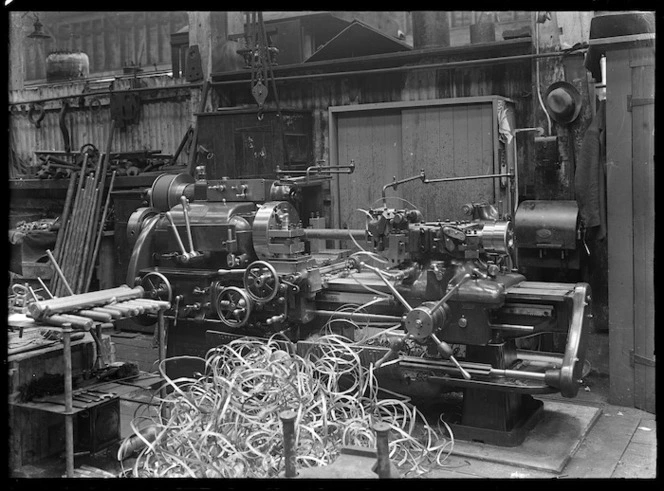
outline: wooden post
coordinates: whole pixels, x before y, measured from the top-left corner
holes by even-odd
[[[9,90],[22,90],[23,88],[25,75],[24,70],[24,65],[25,37],[26,35],[23,30],[23,19],[21,18],[22,12],[18,11],[10,11],[9,42]]]
[[[629,64],[629,49],[607,51],[607,98],[606,102],[607,166],[607,225],[609,280],[609,317],[610,403],[631,407],[634,407],[634,370],[629,361],[629,354],[634,348],[634,321],[633,218],[632,169],[632,113],[627,110],[627,96],[631,94],[631,70]]]
[[[227,24],[227,12],[202,12],[195,11],[188,12],[189,24],[189,46],[198,45],[201,56],[202,71],[206,80],[212,70],[212,55],[215,50],[220,49],[227,40],[228,31]]]
[[[65,438],[66,460],[66,475],[69,479],[74,477],[74,448],[73,425],[72,377],[71,335],[72,329],[69,327],[62,328],[63,338],[64,370],[65,406]]]

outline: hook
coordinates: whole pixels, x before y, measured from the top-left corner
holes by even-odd
[[[44,118],[45,114],[45,110],[43,106],[39,104],[31,104],[28,113],[28,118],[31,123],[33,123],[36,128],[41,128],[41,122]],[[35,113],[38,115],[35,117]]]

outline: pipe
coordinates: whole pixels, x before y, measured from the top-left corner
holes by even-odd
[[[363,229],[322,229],[304,228],[304,235],[305,239],[342,240],[347,239],[351,236],[356,239],[362,239],[366,238],[366,231]]]
[[[541,93],[540,80],[540,75],[539,58],[535,58],[536,70],[536,90],[538,98],[540,105],[546,116],[548,124],[548,135],[551,136],[551,119],[549,114],[544,105]],[[539,48],[539,30],[538,13],[537,11],[533,13],[535,26],[535,39],[536,55],[540,55]]]
[[[438,183],[443,182],[448,182],[464,180],[474,180],[479,179],[494,178],[515,177],[513,173],[508,173],[504,174],[500,173],[495,174],[478,175],[470,176],[465,176],[444,178],[434,179],[425,179],[423,182],[426,184]]]
[[[66,474],[68,478],[74,478],[74,448],[73,425],[73,403],[72,396],[73,392],[72,379],[71,333],[73,329],[66,327],[62,330],[63,336],[64,372],[65,411],[65,431],[66,463]]]
[[[571,52],[561,51],[548,53],[519,55],[482,59],[435,63],[419,65],[409,65],[396,67],[361,70],[354,70],[341,72],[323,73],[318,73],[299,75],[275,77],[275,81],[281,81],[316,78],[326,78],[342,76],[383,73],[425,69],[452,69],[460,67],[471,66],[486,64],[506,63],[508,62],[567,55]],[[214,86],[225,85],[242,84],[248,82],[248,78],[241,79],[212,82],[209,83]],[[573,51],[580,51],[585,50],[585,48],[581,48]]]
[[[104,226],[107,216],[112,193],[116,176],[116,171],[113,171],[109,185],[106,199],[102,213],[101,219],[95,242],[89,267],[85,281],[83,285],[84,291],[87,292],[91,282],[95,264],[99,251],[104,230]]]
[[[48,257],[55,269],[60,279],[69,292],[69,295],[74,295],[73,291],[60,267],[48,248],[46,251]]]
[[[452,62],[446,62],[418,65],[411,65],[387,68],[327,73],[320,73],[290,76],[274,77],[274,80],[279,81],[344,76],[372,73],[386,73],[422,69],[440,69],[496,63],[506,63],[516,61],[562,56],[566,56],[572,52],[583,52],[588,49],[581,47],[573,50],[534,54],[517,55],[504,57],[490,58]],[[153,87],[92,92],[88,93],[47,98],[8,103],[9,106],[16,106],[49,102],[82,97],[91,97],[107,95],[118,93],[130,93],[160,90],[172,90],[203,87],[203,82],[197,83],[159,87]],[[209,81],[210,86],[240,84],[245,83],[250,80],[248,77],[235,80],[219,81]]]

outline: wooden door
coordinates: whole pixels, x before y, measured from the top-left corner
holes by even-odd
[[[624,48],[607,50],[607,198],[609,291],[610,403],[636,407],[655,413],[654,297],[654,66],[654,50],[650,48]]]
[[[332,108],[330,159],[332,165],[346,164],[354,159],[356,166],[354,174],[340,176],[333,197],[336,218],[333,225],[351,228],[364,228],[365,216],[356,210],[380,205],[382,188],[396,180],[417,176],[423,169],[427,179],[486,175],[505,171],[513,165],[513,143],[506,145],[500,142],[497,135],[496,97],[478,97],[443,100],[372,104],[365,109],[359,106]],[[428,184],[418,180],[399,185],[397,189],[387,188],[388,206],[406,206],[420,208],[426,220],[467,219],[461,208],[464,203],[484,201],[495,203],[502,201],[507,212],[506,192],[498,180],[486,179]],[[508,105],[508,118],[513,129],[514,124],[512,108]],[[501,169],[500,161],[505,163],[505,168]]]
[[[341,114],[337,118],[338,143],[337,147],[338,165],[346,165],[353,159],[356,166],[352,174],[339,176],[339,183],[336,215],[340,217],[340,227],[345,228],[364,228],[366,220],[364,214],[356,210],[380,205],[381,191],[383,185],[390,183],[395,175],[399,180],[404,175],[401,163],[402,155],[401,122],[401,114],[399,110],[378,111],[374,110]],[[395,195],[390,189],[387,195]]]

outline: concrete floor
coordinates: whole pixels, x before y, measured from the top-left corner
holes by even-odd
[[[528,464],[530,457],[525,450],[521,460],[515,452],[516,460],[509,464],[498,462],[481,456],[487,452],[478,452],[478,457],[452,454],[445,462],[445,466],[421,477],[432,479],[466,479],[477,478],[492,479],[621,478],[653,479],[657,477],[657,428],[655,415],[636,409],[608,404],[609,385],[607,375],[593,370],[586,379],[586,384],[575,399],[569,400],[556,395],[539,396],[545,405],[566,403],[574,413],[574,406],[587,412],[589,408],[597,408],[596,416],[586,432],[572,446],[563,468],[558,472],[543,470]],[[10,473],[12,477],[63,477],[65,472],[64,455],[33,465],[25,466]],[[86,466],[107,470],[115,475],[120,475],[121,467],[115,458],[117,445],[94,456],[82,455],[75,458],[75,467]],[[121,434],[123,438],[133,433],[129,424],[138,405],[137,400],[145,400],[146,392],[140,390],[121,396]],[[116,361],[124,361],[122,351],[116,349]],[[531,432],[535,436],[538,430],[537,425]],[[493,450],[488,446],[484,446],[484,450]]]

